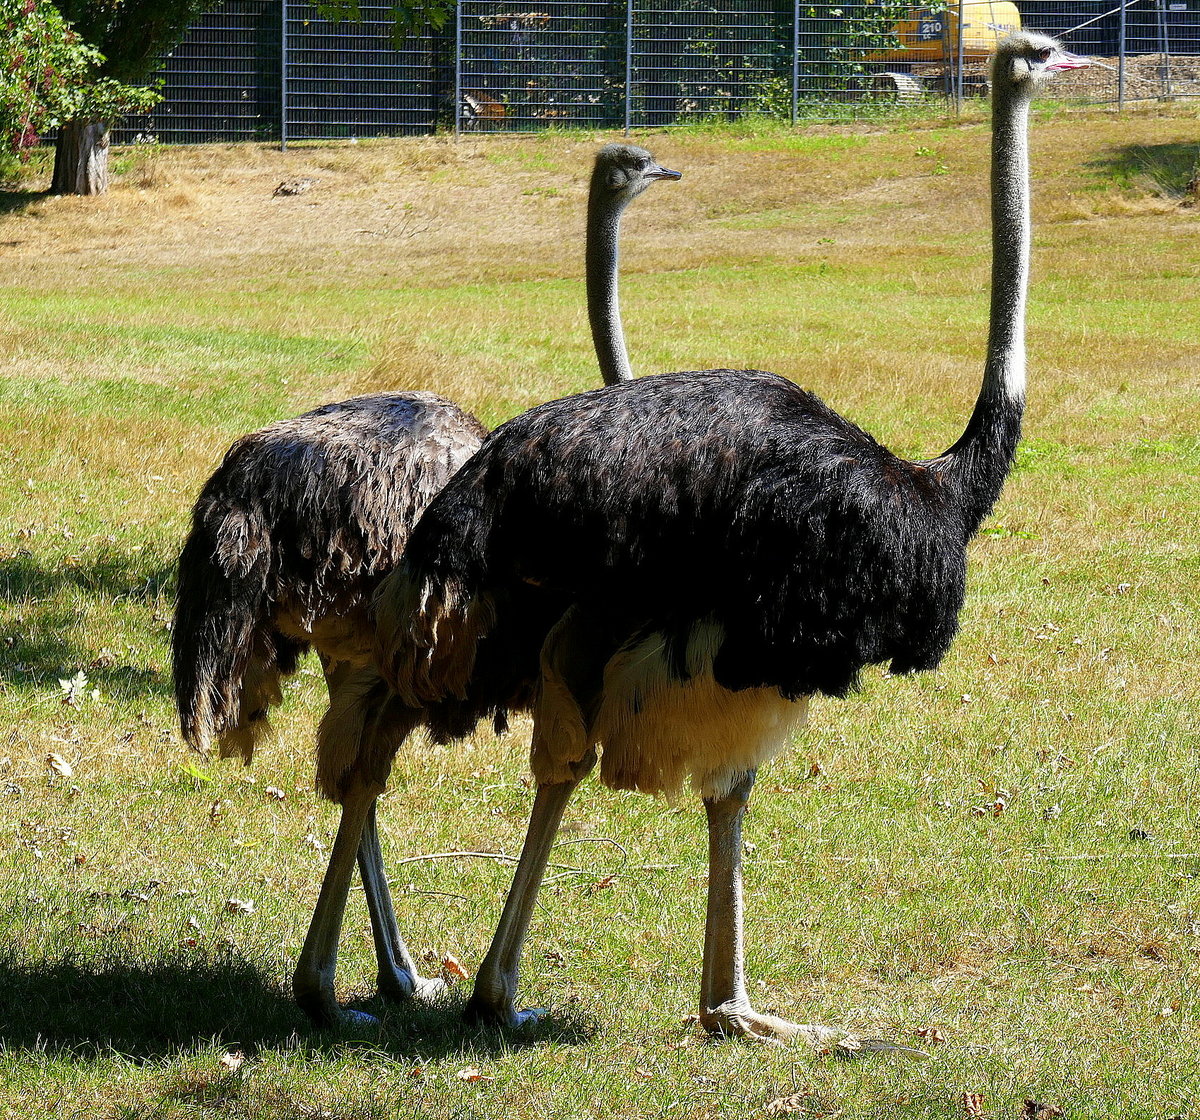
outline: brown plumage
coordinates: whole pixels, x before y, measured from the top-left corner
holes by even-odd
[[[394,567],[421,512],[487,434],[480,421],[432,392],[376,394],[330,404],[237,440],[200,494],[180,562],[173,644],[175,690],[183,734],[189,745],[205,751],[215,740],[223,757],[240,756],[248,763],[265,730],[269,708],[281,700],[281,680],[297,669],[299,657],[311,647],[319,655],[330,698],[317,759],[317,789],[342,805],[342,816],[325,880],[293,982],[296,998],[315,1020],[332,1023],[341,1015],[332,992],[338,940],[354,863],[360,866],[376,949],[380,992],[396,1000],[437,994],[443,983],[420,976],[398,930],[383,868],[374,804],[386,781],[394,752],[415,724],[415,714],[380,694],[372,666],[372,595],[379,580]]]
[[[298,657],[312,647],[320,657],[327,676],[370,666],[373,626],[369,604],[378,581],[394,567],[422,510],[479,445],[487,430],[477,419],[432,392],[378,394],[341,401],[272,425],[237,440],[200,494],[180,563],[178,604],[173,636],[175,687],[184,739],[194,748],[206,751],[216,741],[222,757],[240,756],[248,763],[267,726],[269,707],[279,702],[281,680],[296,670]],[[321,758],[317,784],[323,794],[338,801],[346,771]]]

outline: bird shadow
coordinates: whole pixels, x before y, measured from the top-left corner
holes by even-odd
[[[162,674],[123,662],[108,652],[100,657],[70,637],[79,631],[86,598],[102,599],[110,604],[120,600],[149,605],[168,592],[174,577],[174,566],[160,563],[157,558],[106,550],[78,563],[48,566],[27,550],[14,556],[0,559],[0,603],[5,607],[0,625],[0,680],[16,686],[43,686],[48,678],[84,668],[91,682],[106,691],[118,688],[138,692],[164,692],[168,689]]]
[[[1088,161],[1087,165],[1122,188],[1135,186],[1138,180],[1149,178],[1165,196],[1173,198],[1186,198],[1200,172],[1200,145],[1195,142],[1171,142],[1155,144],[1132,144],[1111,149],[1095,159]]]
[[[378,1024],[331,1030],[315,1029],[263,966],[241,959],[149,963],[117,959],[94,961],[67,956],[55,961],[28,963],[0,959],[0,1050],[49,1053],[81,1059],[116,1052],[138,1060],[174,1056],[183,1049],[215,1045],[250,1056],[262,1050],[301,1050],[317,1055],[367,1048],[395,1060],[432,1060],[469,1054],[494,1056],[527,1046],[547,1043],[578,1044],[595,1037],[595,1025],[578,1011],[553,1012],[532,1026],[513,1033],[469,1026],[461,1017],[466,996],[456,992],[435,1003],[392,1005],[377,997],[350,1004],[376,1017]]]

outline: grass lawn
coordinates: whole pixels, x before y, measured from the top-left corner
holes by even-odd
[[[317,892],[337,814],[312,793],[311,737],[324,689],[315,663],[303,668],[252,771],[188,754],[174,730],[167,647],[175,562],[195,493],[237,434],[339,397],[384,388],[434,388],[495,423],[539,401],[598,383],[582,302],[582,208],[595,134],[298,146],[115,151],[116,185],[103,199],[48,198],[35,172],[0,196],[0,1118],[381,1118],[846,1117],[949,1118],[1021,1116],[1027,1098],[1076,1120],[1200,1118],[1200,786],[1196,672],[1200,545],[1200,210],[1183,205],[1198,149],[1196,108],[1166,106],[1119,115],[1044,107],[1034,120],[1035,236],[1027,435],[1004,497],[976,543],[961,638],[938,674],[898,679],[874,670],[850,701],[818,703],[792,751],[762,774],[747,823],[748,971],[758,1007],[928,1048],[930,1061],[892,1055],[851,1063],[792,1049],[706,1041],[695,1028],[706,867],[702,809],[585,786],[572,804],[527,948],[523,998],[551,1015],[513,1038],[461,1026],[462,983],[442,1006],[413,1012],[373,1000],[373,956],[361,891],[351,895],[339,977],[342,997],[382,1017],[380,1029],[315,1033],[292,1004],[287,984]],[[952,444],[965,422],[981,376],[989,257],[985,119],[890,124],[696,129],[638,137],[685,180],[653,187],[626,216],[622,292],[631,357],[639,373],[729,365],[772,369],[805,384],[902,454],[929,456]],[[415,741],[400,757],[380,815],[401,925],[431,972],[448,952],[473,971],[491,936],[528,814],[527,723],[448,749]],[[281,179],[312,177],[307,194],[273,197]]]

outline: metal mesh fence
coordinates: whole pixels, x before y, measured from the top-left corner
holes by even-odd
[[[767,113],[787,105],[790,87],[783,77],[789,67],[794,4],[777,4],[769,0],[726,0],[722,4],[700,0],[643,0],[633,5],[630,22],[630,123],[637,126],[662,126],[700,118],[731,118],[754,113]]]
[[[379,0],[359,2],[361,21],[331,23],[320,18],[313,3],[284,2],[284,70],[281,80],[281,98],[288,110],[282,119],[284,139],[329,138],[426,133],[433,130],[438,110],[433,42],[430,36],[409,36],[398,50],[392,39],[388,4]]]
[[[171,54],[156,78],[162,82],[163,101],[150,113],[127,119],[113,133],[119,143],[142,139],[181,143],[202,141],[267,139],[279,136],[281,115],[280,80],[282,31],[280,0],[227,0],[191,27],[183,41]]]
[[[1053,92],[1059,98],[1113,103],[1200,96],[1200,0],[939,0],[923,6],[892,0],[462,0],[446,32],[393,43],[388,0],[362,0],[362,22],[330,23],[319,18],[312,0],[227,0],[197,22],[160,71],[165,100],[152,114],[126,122],[114,137],[120,141],[143,135],[166,141],[327,138],[430,132],[440,127],[475,132],[525,131],[555,126],[605,128],[673,125],[698,120],[763,115],[786,119],[833,119],[891,112],[949,98],[956,102],[986,93],[988,54],[1007,30],[1021,26],[1058,35],[1072,50],[1095,57],[1099,65],[1058,75]]]
[[[623,123],[625,17],[622,6],[598,0],[570,3],[541,3],[535,11],[527,4],[462,0],[457,10],[456,49],[458,60],[458,128],[479,131],[531,130],[556,125],[612,127]]]

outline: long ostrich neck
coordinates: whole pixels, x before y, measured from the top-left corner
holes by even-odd
[[[943,477],[955,484],[961,498],[968,534],[973,534],[995,504],[1013,460],[1020,433],[1025,397],[1025,308],[1029,271],[1031,221],[1028,148],[1029,94],[998,78],[993,83],[994,95],[992,149],[992,259],[989,331],[983,382],[973,413],[964,433],[938,463]]]
[[[601,173],[596,171],[589,194],[586,245],[586,275],[588,314],[595,349],[604,383],[610,385],[634,379],[627,354],[618,305],[618,240],[621,215],[628,201],[625,196],[613,196],[599,180]]]

